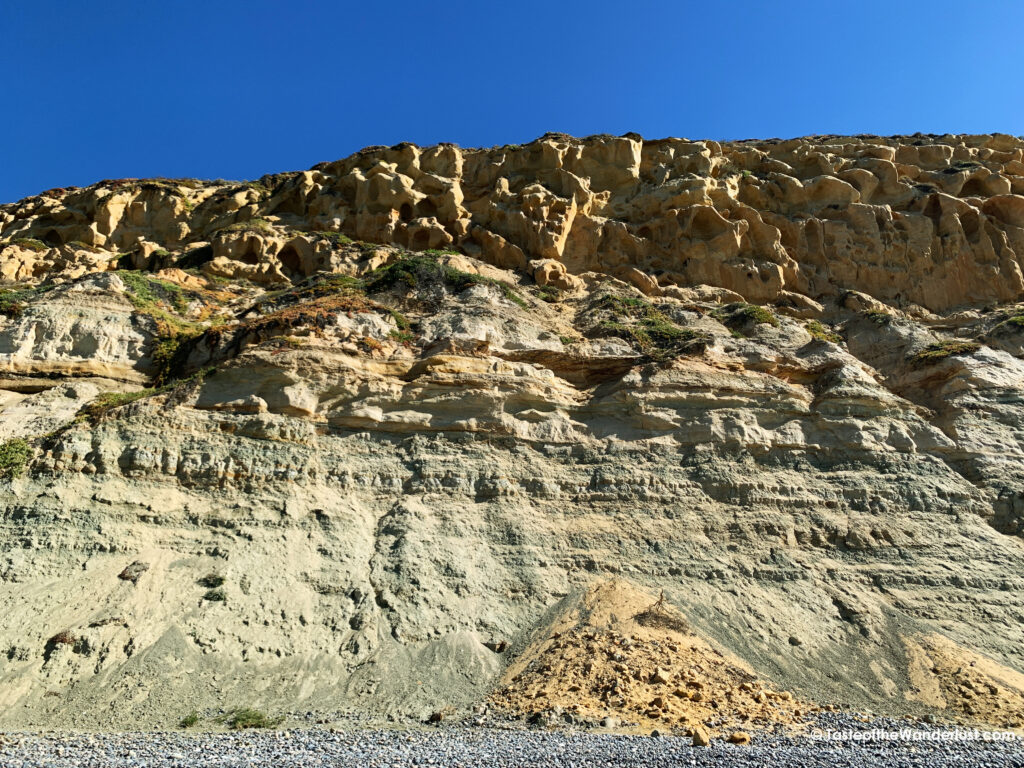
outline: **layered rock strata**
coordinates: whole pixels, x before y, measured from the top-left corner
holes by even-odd
[[[1014,726],[1024,634],[1024,361],[1024,142],[1005,136],[832,137],[728,143],[548,135],[528,145],[477,150],[400,145],[245,184],[177,180],[109,181],[0,206],[0,365],[0,470],[5,476],[0,508],[0,725],[168,725],[190,710],[247,705],[271,709],[428,712],[481,699],[530,640],[545,610],[611,575],[667,597],[699,636],[803,700],[897,712],[921,711]],[[998,695],[954,670],[957,654],[986,663]]]

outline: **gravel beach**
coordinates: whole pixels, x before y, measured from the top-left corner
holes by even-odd
[[[363,766],[370,768],[406,766],[441,766],[473,768],[524,766],[642,766],[649,768],[676,766],[791,766],[795,768],[862,766],[905,768],[916,766],[1024,767],[1024,740],[991,742],[952,738],[953,733],[926,726],[889,721],[868,724],[835,720],[820,724],[825,729],[858,731],[862,736],[872,729],[889,732],[909,728],[934,740],[848,740],[840,743],[778,735],[758,737],[752,745],[738,746],[717,741],[706,747],[693,747],[689,738],[617,735],[574,731],[504,730],[453,725],[430,729],[388,730],[359,728],[219,733],[172,732],[107,734],[11,733],[0,736],[0,764],[5,768],[33,768],[73,766],[84,768],[199,768],[227,766],[303,766]]]

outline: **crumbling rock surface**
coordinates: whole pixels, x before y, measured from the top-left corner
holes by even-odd
[[[554,614],[609,576],[631,583],[685,614],[690,650],[729,658],[730,694],[743,703],[763,691],[792,691],[787,710],[837,705],[1018,726],[1024,636],[1024,334],[1024,143],[1009,136],[828,137],[727,143],[549,135],[527,145],[479,150],[401,145],[250,183],[122,180],[51,192],[1,207],[0,212],[0,610],[0,725],[167,727],[192,710],[246,705],[268,710],[432,712],[481,700],[495,687],[517,695],[544,681],[509,682]],[[703,710],[665,697],[655,719],[716,731]],[[657,645],[658,664],[682,675],[684,662]],[[644,634],[601,625],[601,643]],[[563,635],[597,643],[585,622]],[[958,672],[960,657],[976,663],[979,674]]]

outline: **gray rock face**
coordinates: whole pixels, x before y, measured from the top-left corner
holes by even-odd
[[[940,315],[859,295],[758,306],[719,302],[711,288],[646,297],[630,283],[596,271],[557,291],[471,258],[337,243],[327,247],[333,272],[274,292],[242,280],[204,278],[178,269],[78,275],[30,296],[0,324],[0,438],[29,440],[26,466],[4,464],[0,516],[0,726],[167,726],[192,709],[232,706],[425,714],[479,699],[556,604],[601,579],[620,578],[668,598],[697,631],[765,676],[809,699],[897,712],[956,707],[929,657],[937,641],[970,659],[985,657],[1011,690],[1024,668],[1024,368],[1019,304]],[[187,268],[186,249],[167,257]]]

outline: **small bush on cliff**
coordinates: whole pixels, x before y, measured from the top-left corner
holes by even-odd
[[[805,328],[812,337],[817,340],[826,341],[838,344],[842,341],[842,337],[830,330],[817,320],[811,320],[805,324]]]
[[[159,387],[167,386],[170,382],[183,376],[189,348],[188,344],[201,336],[206,330],[193,325],[184,326],[173,324],[163,320],[157,320],[158,333],[150,353],[154,369],[154,383]]]
[[[22,476],[31,454],[31,448],[26,440],[19,438],[14,438],[0,445],[0,479],[12,479]]]
[[[230,729],[235,730],[267,728],[273,728],[285,720],[282,716],[272,717],[256,709],[245,707],[232,710],[213,719],[215,722],[227,725]]]
[[[778,328],[779,322],[775,315],[768,308],[743,302],[736,302],[714,311],[713,316],[733,331],[744,326],[766,324]]]
[[[49,246],[37,239],[33,238],[18,238],[12,241],[12,244],[22,248],[38,252],[49,250]]]
[[[337,232],[325,231],[316,231],[312,232],[302,232],[306,236],[323,240],[327,240],[334,247],[356,244],[354,240],[343,234]]]
[[[249,219],[249,220],[236,223],[223,228],[219,231],[228,233],[239,232],[251,232],[261,234],[274,234],[274,227],[269,221],[259,218]],[[255,183],[251,187],[255,188]]]
[[[23,312],[30,302],[42,293],[50,289],[50,286],[40,286],[0,291],[0,314],[13,318],[18,316]]]
[[[158,279],[137,271],[121,270],[116,272],[126,287],[126,296],[136,309],[143,311],[151,310],[163,303],[177,312],[183,312],[187,309],[188,300],[182,287],[174,283]]]
[[[152,387],[130,392],[107,392],[99,394],[96,398],[81,408],[78,413],[78,420],[88,420],[95,423],[112,410],[146,398],[165,393],[172,388],[167,385],[159,387]]]
[[[919,365],[933,364],[953,356],[968,355],[978,351],[981,345],[975,342],[958,340],[949,340],[930,344],[923,350],[912,356],[912,362]]]
[[[1019,332],[1024,330],[1024,311],[1017,309],[1003,315],[1003,319],[992,329],[992,333],[999,334],[1009,332]]]
[[[183,319],[179,315],[186,311],[190,300],[199,297],[198,293],[186,290],[174,283],[154,278],[141,272],[120,270],[116,272],[125,285],[125,295],[139,313],[147,315],[156,322],[156,334],[150,354],[154,369],[154,383],[159,386],[179,377],[181,368],[184,364],[187,350],[185,345],[197,338],[207,330],[203,325]]]
[[[891,325],[895,319],[894,315],[884,311],[878,310],[867,310],[862,313],[862,316],[878,325]]]
[[[360,282],[354,278],[338,275],[315,276],[298,286],[268,295],[259,308],[268,313],[246,322],[243,328],[248,332],[267,332],[285,330],[301,326],[310,326],[318,334],[341,313],[355,314],[378,311],[387,312],[387,309],[369,300],[362,290]]]
[[[556,303],[562,300],[562,291],[554,286],[550,285],[545,285],[543,286],[538,286],[537,291],[539,298],[544,301],[550,303]]]
[[[648,301],[635,297],[605,294],[593,305],[595,310],[607,312],[611,317],[599,323],[592,333],[598,336],[613,336],[625,339],[641,350],[645,355],[656,361],[665,361],[690,347],[707,341],[706,334],[680,327]]]
[[[200,721],[200,715],[195,711],[193,711],[181,719],[178,726],[184,729],[191,728],[197,725]]]
[[[439,262],[436,258],[445,252],[425,252],[421,255],[407,255],[396,261],[376,270],[367,277],[365,284],[367,292],[371,294],[382,292],[397,286],[415,290],[420,296],[433,287],[444,287],[458,293],[474,285],[492,285],[498,288],[506,299],[523,308],[528,308],[528,304],[508,283],[478,274],[469,273]]]

